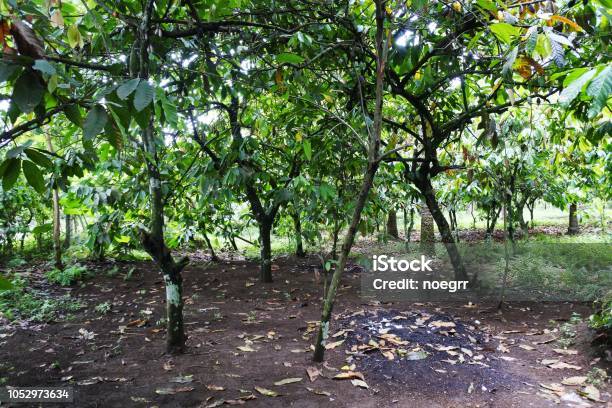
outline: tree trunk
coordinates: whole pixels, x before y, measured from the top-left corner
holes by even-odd
[[[397,223],[397,217],[395,209],[388,212],[387,227],[387,234],[396,239],[398,239],[399,235]]]
[[[215,262],[219,261],[219,259],[215,252],[211,242],[209,238],[206,233],[206,232],[203,231],[202,233],[207,246],[211,253],[211,260]]]
[[[417,186],[421,191],[425,199],[425,202],[438,228],[444,245],[446,249],[454,269],[455,277],[458,280],[468,280],[468,278],[462,259],[452,235],[451,229],[435,197],[435,194],[431,182],[427,177],[419,182]]]
[[[71,244],[72,228],[72,218],[70,214],[66,214],[65,217],[65,233],[64,248],[69,248]]]
[[[62,270],[63,268],[62,259],[61,232],[60,218],[59,195],[58,187],[54,187],[52,193],[53,219],[53,242],[55,261],[55,268]],[[46,140],[48,149],[52,154],[54,151],[50,134],[46,132]]]
[[[149,116],[148,124],[142,131],[142,145],[149,181],[149,194],[150,214],[149,231],[141,230],[141,241],[144,248],[154,260],[162,272],[166,288],[166,309],[167,315],[166,338],[166,351],[172,354],[184,352],[186,337],[184,331],[183,315],[182,282],[181,272],[188,263],[188,258],[184,257],[176,263],[164,240],[164,199],[162,189],[162,181],[159,169],[157,146],[155,138],[153,117]],[[140,50],[139,72],[138,77],[145,82],[149,77],[149,45],[150,19],[153,14],[154,0],[148,0],[139,27],[137,44]]]
[[[332,236],[333,243],[332,241],[331,259],[336,260],[337,260],[337,247],[339,236],[340,228],[340,224],[337,219],[336,217],[334,220],[333,238]]]
[[[301,222],[299,214],[296,210],[291,215],[294,224],[295,234],[295,242],[296,246],[295,253],[297,257],[305,257],[305,252],[303,248]]]
[[[358,196],[350,225],[342,245],[339,261],[335,268],[324,302],[321,320],[315,345],[315,352],[312,360],[318,362],[322,362],[324,358],[325,348],[325,343],[329,335],[329,325],[335,297],[342,273],[346,265],[348,258],[361,218],[361,214],[366,203],[368,194],[372,186],[374,175],[378,167],[378,163],[370,163],[366,172],[361,190]]]
[[[420,246],[420,250],[424,253],[430,255],[435,255],[435,241],[434,220],[426,202],[423,202],[421,206],[420,215],[421,219]]]
[[[496,225],[499,216],[501,212],[501,208],[497,208],[493,207],[489,212],[489,219],[486,232],[486,236],[489,238],[493,235]]]
[[[529,235],[529,226],[527,222],[525,220],[523,212],[524,212],[524,203],[522,207],[519,203],[516,209],[517,218],[521,229],[524,236],[526,239]]]
[[[29,208],[29,217],[25,225],[26,229],[27,230],[34,217],[34,214],[31,208]],[[27,233],[24,231],[22,234],[20,242],[20,250],[23,254],[24,247],[24,244]]]
[[[365,171],[361,189],[356,199],[351,222],[343,242],[340,258],[334,272],[324,301],[322,313],[314,351],[313,360],[317,362],[323,361],[326,341],[329,336],[329,325],[337,289],[343,272],[361,219],[361,215],[367,201],[368,195],[372,187],[375,175],[380,163],[380,153],[384,84],[385,68],[391,36],[386,36],[384,24],[386,11],[382,0],[375,0],[375,9],[376,31],[375,35],[376,57],[376,75],[375,98],[373,117],[373,128],[368,130],[368,165]]]
[[[575,235],[579,233],[579,225],[577,213],[577,204],[575,203],[571,203],[569,207],[569,221],[568,234],[571,235]]]
[[[271,238],[272,222],[260,222],[259,228],[260,234],[259,241],[260,239],[260,281],[265,283],[269,283],[273,281],[272,276],[272,272],[271,267],[272,263],[271,256]]]

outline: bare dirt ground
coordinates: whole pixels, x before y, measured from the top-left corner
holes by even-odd
[[[509,304],[501,314],[487,305],[437,304],[371,304],[360,298],[358,267],[345,274],[338,296],[325,364],[313,364],[311,351],[321,307],[322,282],[315,280],[316,259],[282,258],[275,260],[274,284],[262,284],[257,281],[258,266],[252,262],[235,260],[212,264],[199,259],[191,263],[184,273],[185,323],[189,337],[187,354],[179,356],[164,355],[164,295],[162,278],[152,262],[116,263],[120,270],[135,269],[131,280],[98,276],[70,289],[53,288],[55,295],[67,292],[87,305],[68,320],[44,325],[5,322],[0,327],[0,375],[11,386],[74,386],[76,407],[196,407],[242,405],[249,407],[504,407],[605,406],[611,398],[609,385],[600,386],[600,396],[585,397],[583,379],[594,366],[604,367],[604,359],[594,353],[585,324],[570,351],[561,350],[558,326],[577,312],[584,318],[591,312],[587,305],[566,303],[546,304]],[[96,312],[94,307],[107,301],[111,306],[107,314]]]

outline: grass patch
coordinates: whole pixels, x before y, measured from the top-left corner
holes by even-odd
[[[0,315],[10,320],[28,320],[36,322],[49,322],[57,320],[64,314],[77,311],[85,306],[82,303],[67,296],[63,296],[59,298],[52,298],[46,293],[29,288],[27,288],[27,283],[22,279],[16,278],[12,280],[12,289],[0,292]]]
[[[50,282],[56,283],[62,286],[70,286],[83,279],[88,275],[87,270],[85,267],[78,264],[74,264],[62,270],[56,268],[46,273],[45,275]]]

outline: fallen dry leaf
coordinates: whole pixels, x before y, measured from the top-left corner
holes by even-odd
[[[306,370],[308,376],[310,381],[313,382],[314,382],[321,373],[316,367],[307,367]]]
[[[213,391],[224,391],[225,389],[224,387],[211,384],[206,386],[207,389]]]
[[[308,387],[306,387],[307,390],[317,395],[327,396],[331,396],[331,393],[327,392],[328,391],[319,390]]]
[[[564,388],[561,384],[556,383],[546,384],[542,384],[541,382],[540,386],[543,388],[556,392],[563,393],[565,389]]]
[[[333,349],[339,346],[344,343],[345,340],[341,340],[335,342],[329,343],[325,345],[325,349],[328,350]]]
[[[350,381],[352,385],[358,387],[368,389],[369,387],[365,381],[358,379],[354,379]]]
[[[347,372],[343,372],[338,374],[333,377],[333,379],[341,380],[350,379],[358,379],[365,380],[365,379],[362,373],[353,371],[349,371]]]
[[[578,353],[578,351],[577,350],[565,349],[553,349],[553,351],[559,354],[566,355],[577,355]]]
[[[267,389],[262,387],[255,386],[254,389],[264,396],[272,397],[276,397],[280,395],[280,394],[272,390]]]
[[[175,383],[189,383],[193,382],[193,375],[187,375],[185,376],[178,376],[171,379],[170,378],[170,382]]]
[[[293,377],[295,378],[289,378],[283,379],[274,383],[274,385],[279,386],[294,383],[302,381],[302,378],[298,377]]]
[[[562,384],[571,386],[575,386],[582,385],[586,382],[587,378],[586,376],[575,376],[571,377],[565,378],[562,380]]]
[[[569,369],[580,370],[583,368],[581,367],[576,365],[570,364],[563,362],[559,362],[552,364],[548,365],[549,368],[556,369]]]
[[[603,402],[600,398],[600,392],[597,388],[592,385],[586,385],[580,392],[579,390],[579,394],[595,402]]]
[[[452,328],[456,327],[455,323],[453,322],[438,321],[434,321],[428,324],[430,325],[427,326],[438,328]]]
[[[173,395],[177,393],[184,392],[189,392],[194,390],[194,387],[177,387],[175,388],[169,387],[166,388],[156,389],[156,393],[160,395]]]

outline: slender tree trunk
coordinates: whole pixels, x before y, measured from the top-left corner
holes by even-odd
[[[488,224],[486,234],[489,238],[493,235],[497,222],[499,216],[501,212],[501,207],[499,208],[493,207],[491,211],[490,212],[490,221]]]
[[[519,203],[516,208],[516,212],[518,221],[523,234],[526,239],[529,235],[529,226],[527,222],[525,220],[523,212],[524,212],[524,205],[523,203]]]
[[[305,252],[303,248],[301,222],[299,214],[296,210],[291,215],[294,224],[295,234],[295,242],[296,246],[295,253],[297,257],[305,257]]]
[[[475,206],[473,202],[470,205],[470,212],[472,219],[472,229],[476,230],[476,217],[474,212],[474,208]]]
[[[387,225],[387,234],[396,239],[398,239],[399,235],[397,223],[397,217],[395,209],[388,212]]]
[[[329,325],[337,289],[343,272],[361,219],[361,215],[367,201],[368,195],[373,184],[375,174],[378,169],[380,161],[379,153],[381,140],[383,100],[385,68],[391,36],[385,36],[384,24],[386,11],[383,0],[375,0],[375,8],[376,30],[375,38],[376,52],[376,72],[375,105],[373,116],[373,129],[369,132],[368,155],[368,165],[365,172],[361,188],[356,200],[352,218],[346,235],[343,242],[340,258],[333,274],[324,302],[313,358],[317,362],[323,362],[326,342],[329,335]]]
[[[332,241],[332,244],[331,257],[333,260],[337,260],[337,247],[339,236],[340,228],[340,224],[336,217],[334,220],[333,238],[332,236],[333,243]]]
[[[571,203],[569,207],[569,221],[568,234],[571,235],[575,235],[579,233],[579,225],[577,213],[577,204],[575,203]]]
[[[507,216],[506,207],[504,204],[503,208],[504,228],[504,259],[505,263],[501,289],[499,301],[498,306],[498,310],[502,309],[504,303],[505,291],[507,283],[509,272],[509,264],[510,256],[508,248],[507,231]]]
[[[219,259],[215,252],[215,251],[209,238],[207,234],[203,231],[202,233],[207,246],[211,253],[211,260],[215,262],[219,261]]]
[[[34,214],[31,208],[29,208],[29,217],[26,223],[26,229],[28,229],[30,224],[32,221],[34,217]],[[20,250],[23,254],[24,247],[24,244],[27,233],[24,231],[22,234],[20,242]]]
[[[61,270],[63,269],[62,258],[61,234],[60,215],[59,196],[59,192],[58,187],[54,187],[52,193],[53,219],[53,242],[55,261],[55,267]],[[46,132],[46,136],[47,148],[52,154],[54,151],[50,134]]]
[[[420,235],[420,250],[424,253],[432,256],[435,255],[435,241],[434,220],[426,202],[423,202],[421,206],[420,215],[421,220]]]
[[[409,211],[409,220],[407,229],[405,233],[406,237],[406,241],[409,243],[411,241],[411,237],[412,231],[414,227],[414,215],[415,211],[414,207],[411,207]]]
[[[271,268],[272,264],[271,255],[271,238],[272,222],[261,222],[259,226],[260,235],[259,239],[260,241],[260,281],[265,283],[269,283],[273,281]]]
[[[141,230],[141,240],[144,248],[154,260],[163,274],[166,292],[166,311],[167,315],[166,338],[166,351],[172,354],[184,352],[186,336],[184,332],[183,313],[182,282],[181,272],[188,263],[188,258],[182,258],[176,263],[169,249],[166,245],[164,235],[164,199],[162,189],[162,181],[159,169],[157,146],[155,138],[153,117],[151,116],[146,127],[142,131],[142,143],[149,181],[149,192],[150,214],[149,231]],[[148,0],[139,27],[138,44],[140,51],[139,71],[138,76],[143,82],[149,79],[149,44],[150,20],[153,12],[154,0]]]
[[[378,167],[378,163],[369,163],[364,179],[363,184],[359,193],[350,225],[342,245],[339,261],[335,268],[324,302],[320,325],[317,338],[315,345],[314,361],[319,362],[323,361],[325,350],[325,343],[329,335],[329,323],[331,316],[335,297],[342,273],[346,265],[348,258],[361,218],[361,214],[366,203],[368,194],[372,186],[374,175]]]
[[[71,244],[72,228],[72,218],[69,214],[65,214],[65,233],[64,248],[69,248]]]
[[[425,199],[426,204],[438,228],[444,245],[446,249],[454,269],[455,277],[458,280],[469,280],[462,259],[452,235],[451,229],[435,197],[435,195],[431,181],[427,178],[419,181],[418,186]]]

